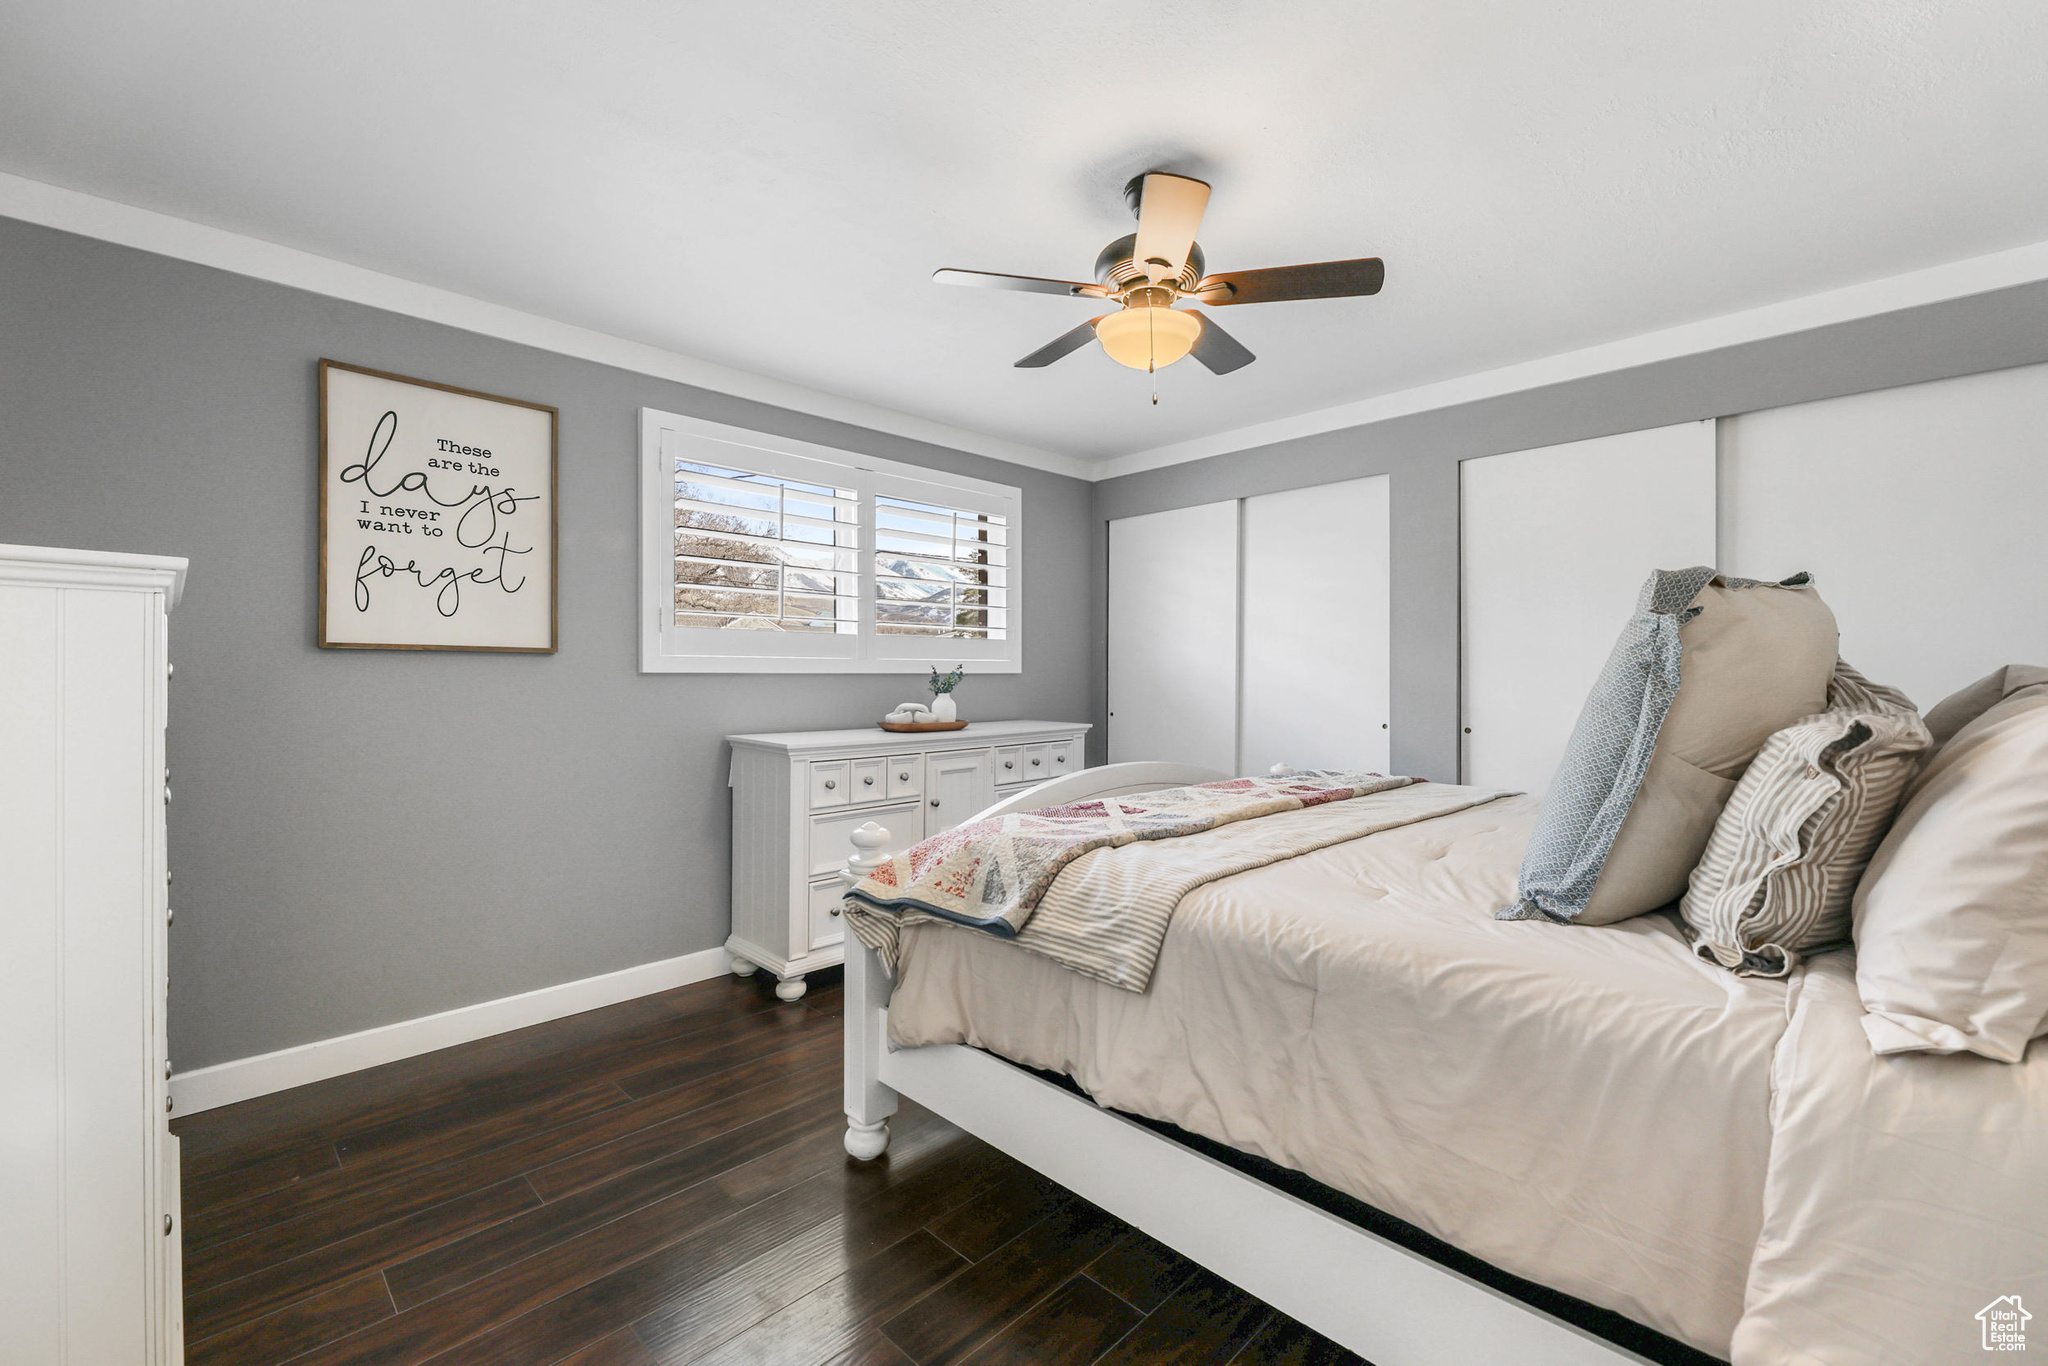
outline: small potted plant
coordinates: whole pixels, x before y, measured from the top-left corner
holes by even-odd
[[[964,676],[964,664],[943,675],[933,666],[928,687],[934,697],[930,710],[931,718],[934,722],[951,722],[957,719],[957,710],[952,693]]]

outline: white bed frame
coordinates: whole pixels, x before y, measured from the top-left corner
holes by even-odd
[[[896,1050],[887,1045],[887,1012],[891,983],[877,956],[848,933],[845,963],[845,1149],[860,1161],[880,1158],[888,1144],[888,1120],[904,1095],[1379,1366],[1612,1366],[1646,1360],[977,1049],[953,1044]],[[1002,801],[975,817],[1217,779],[1223,775],[1184,764],[1115,764],[1065,775]],[[869,822],[851,835],[857,850],[844,875],[850,884],[881,863],[888,832]]]

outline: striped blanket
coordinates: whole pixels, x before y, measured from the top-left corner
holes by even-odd
[[[902,928],[934,920],[1001,936],[1085,975],[1137,993],[1145,990],[1175,907],[1186,893],[1210,881],[1369,834],[1494,800],[1501,792],[1435,787],[1410,778],[1328,771],[1235,780],[1020,812],[959,827],[899,853],[855,885],[844,901],[848,928],[895,972]]]

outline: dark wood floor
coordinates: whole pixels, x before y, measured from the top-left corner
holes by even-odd
[[[682,1362],[784,1366],[1024,1366],[1028,1363],[1355,1363],[1360,1360],[933,1115],[905,1104],[885,1162],[854,1164],[841,1151],[839,988],[826,983],[799,1004],[778,1003],[758,979],[712,981],[177,1121],[183,1144],[188,1363],[227,1363],[643,1366]]]

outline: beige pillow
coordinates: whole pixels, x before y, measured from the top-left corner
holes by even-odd
[[[1967,725],[2019,689],[2048,682],[2048,667],[2016,664],[2006,666],[1949,696],[1926,713],[1925,718],[1934,746],[1924,758],[1931,761],[1935,752]]]
[[[1661,726],[1644,778],[1613,841],[1585,910],[1574,918],[1578,924],[1607,925],[1678,902],[1712,834],[1719,815],[1752,760],[1772,735],[1800,718],[1825,711],[1840,639],[1833,613],[1803,575],[1782,585],[1714,576],[1690,602],[1699,612],[1681,626],[1680,687]]]
[[[2018,690],[1962,728],[1923,770],[1856,890],[1854,913],[1858,989],[1865,1008],[1864,1028],[1876,1054],[1967,1051],[2005,1062],[2021,1061],[2030,1039],[2048,1031],[2048,683]]]
[[[1720,816],[1680,908],[1700,956],[1745,975],[1784,976],[1808,952],[1849,942],[1852,894],[1930,743],[1927,729],[1904,694],[1869,682],[1848,665],[1838,661],[1826,711],[1773,734],[1749,767]]]

